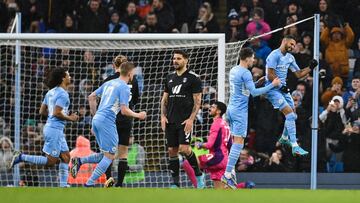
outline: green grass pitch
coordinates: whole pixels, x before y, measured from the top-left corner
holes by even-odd
[[[360,190],[317,190],[313,191],[309,190],[272,189],[235,190],[219,190],[207,189],[203,190],[189,189],[157,189],[139,188],[135,189],[113,188],[110,189],[100,188],[13,188],[0,188],[0,202],[5,203],[38,203],[42,202],[53,203],[68,203],[72,202],[81,203],[89,203],[93,202],[100,203],[104,202],[139,203],[181,203],[209,203],[213,202],[220,203],[255,203],[259,202],[266,203],[279,203],[283,202],[294,203],[341,203],[360,202]]]

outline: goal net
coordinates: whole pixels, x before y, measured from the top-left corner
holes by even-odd
[[[140,36],[128,35],[120,39],[112,39],[113,35],[102,35],[106,38],[94,40],[86,40],[88,35],[79,35],[83,38],[71,38],[76,35],[60,35],[56,38],[42,38],[37,35],[31,35],[35,38],[21,39],[20,81],[21,96],[20,101],[20,131],[16,133],[14,121],[16,68],[15,57],[16,43],[15,38],[6,40],[0,38],[0,139],[4,142],[11,141],[10,150],[2,150],[5,158],[1,160],[0,186],[14,185],[14,171],[6,168],[6,164],[9,160],[16,144],[23,153],[35,155],[43,155],[42,148],[44,141],[42,130],[47,119],[40,116],[38,111],[44,96],[48,89],[44,82],[49,71],[56,67],[67,67],[72,78],[72,84],[69,89],[70,101],[70,110],[79,112],[80,118],[78,122],[67,122],[65,129],[66,139],[72,155],[82,155],[99,151],[94,135],[90,134],[91,122],[87,97],[105,78],[113,73],[112,62],[115,57],[120,54],[127,56],[136,66],[136,76],[141,94],[139,103],[134,107],[136,111],[147,110],[148,118],[144,121],[134,121],[133,134],[136,143],[142,146],[145,151],[145,158],[143,168],[145,176],[144,180],[131,180],[125,181],[125,187],[168,187],[171,182],[171,175],[167,168],[168,160],[166,140],[160,126],[160,102],[164,87],[164,80],[166,75],[174,70],[172,66],[172,56],[175,49],[185,50],[189,55],[189,68],[201,77],[203,88],[203,97],[201,109],[198,113],[194,128],[196,137],[206,138],[211,122],[208,113],[208,105],[226,92],[217,87],[226,87],[224,78],[223,73],[238,62],[238,54],[243,44],[239,42],[226,45],[226,65],[219,63],[219,52],[224,52],[224,46],[219,50],[220,39],[212,37],[208,39],[192,38],[187,39],[183,37],[170,39],[145,39]],[[47,167],[31,165],[25,163],[19,165],[20,171],[20,185],[35,186],[58,186],[58,167]],[[78,185],[84,184],[94,168],[94,165],[87,165],[82,168],[82,176],[74,180],[69,177],[69,184]],[[181,174],[181,186],[186,187],[191,187],[191,183],[182,169]],[[113,165],[113,177],[117,178],[117,160]],[[17,135],[20,139],[18,143],[14,143]],[[104,183],[103,176],[98,183]],[[211,180],[207,178],[207,185]]]

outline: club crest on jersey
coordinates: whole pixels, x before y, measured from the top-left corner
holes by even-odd
[[[187,78],[183,78],[183,83],[186,83],[187,82]]]

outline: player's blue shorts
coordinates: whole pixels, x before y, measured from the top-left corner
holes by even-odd
[[[248,112],[244,112],[234,109],[228,108],[226,115],[227,117],[228,122],[230,126],[230,129],[231,135],[245,138],[247,135],[248,117]]]
[[[95,115],[92,121],[92,127],[94,134],[95,132],[96,139],[101,151],[106,152],[108,152],[112,154],[115,154],[117,150],[118,142],[118,137],[117,130],[115,122],[101,116],[97,116]]]
[[[279,90],[275,89],[272,89],[266,93],[266,97],[272,104],[275,109],[279,109],[281,110],[287,106],[290,106],[293,110],[294,108],[294,102],[290,94],[291,93],[284,93]]]
[[[43,130],[44,138],[45,142],[43,148],[43,152],[50,156],[58,158],[60,154],[64,152],[68,152],[69,150],[67,143],[65,139],[65,136],[62,129],[55,128],[45,125]]]

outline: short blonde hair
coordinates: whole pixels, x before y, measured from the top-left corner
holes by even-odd
[[[127,57],[123,55],[120,55],[116,56],[113,62],[114,65],[116,69],[120,68],[121,64],[123,64],[123,63],[128,61]]]

